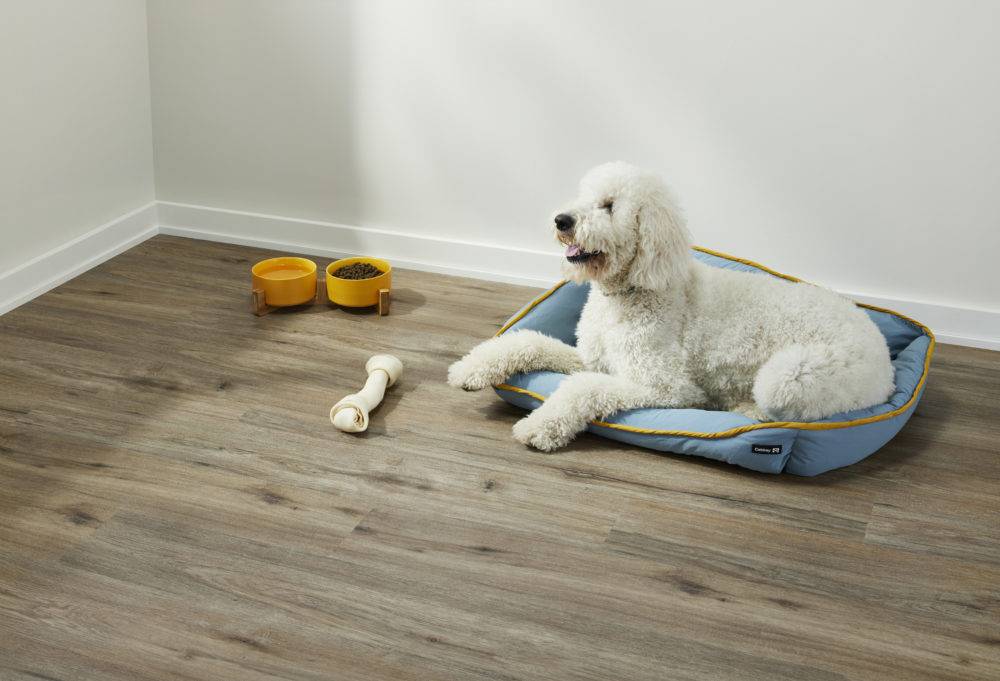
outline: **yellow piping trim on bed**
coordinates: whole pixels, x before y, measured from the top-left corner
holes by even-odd
[[[520,312],[509,320],[496,332],[495,336],[501,335],[517,322],[527,315],[531,310],[550,296],[557,290],[568,282],[564,280],[558,283],[530,303]]]
[[[883,414],[837,422],[761,422],[712,433],[688,431],[651,429],[593,420],[592,425],[640,434],[701,438],[706,439],[723,439],[756,430],[778,428],[805,430],[830,430],[863,425],[890,419],[905,412],[915,403],[925,384],[936,342],[933,332],[922,323],[895,311],[854,301],[856,305],[869,309],[891,314],[920,328],[930,339],[922,374],[914,391],[909,400],[899,408]],[[797,283],[808,283],[794,276],[780,273],[758,263],[695,245],[694,249],[704,253],[753,267],[772,275]],[[499,330],[496,335],[501,335],[567,282],[561,281],[533,301]],[[545,397],[535,392],[507,384],[497,384],[494,388],[527,395],[544,403]]]

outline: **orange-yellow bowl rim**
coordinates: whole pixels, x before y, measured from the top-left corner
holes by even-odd
[[[354,256],[352,257],[344,258],[331,262],[326,268],[326,272],[329,277],[339,282],[357,283],[358,282],[369,282],[392,272],[392,265],[387,261],[380,258],[364,256]],[[344,266],[359,262],[367,262],[377,267],[382,270],[382,274],[366,279],[347,279],[333,275],[334,271]]]
[[[282,265],[286,266],[285,269],[291,269],[287,266],[293,266],[301,272],[300,276],[285,279],[282,281],[293,281],[297,279],[311,276],[317,272],[317,266],[315,262],[306,258],[288,256],[267,259],[256,263],[252,266],[251,271],[253,275],[266,279],[268,278],[268,273]]]

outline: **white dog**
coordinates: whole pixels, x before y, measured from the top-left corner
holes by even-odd
[[[894,373],[885,339],[863,311],[834,292],[808,284],[789,282],[767,275],[714,268],[693,259],[686,225],[669,191],[658,178],[621,162],[593,168],[582,180],[577,201],[554,217],[556,236],[566,247],[565,274],[572,280],[593,282],[578,327],[576,348],[534,331],[513,332],[485,341],[448,369],[449,384],[474,391],[500,383],[515,373],[545,369],[570,374],[539,408],[514,425],[515,439],[547,452],[567,444],[592,421],[622,410],[645,407],[730,409],[761,421],[808,421],[884,402],[894,390]]]

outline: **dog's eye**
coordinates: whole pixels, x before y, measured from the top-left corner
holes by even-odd
[[[601,208],[608,211],[609,213],[613,212],[614,202],[612,199],[607,199],[601,204]]]

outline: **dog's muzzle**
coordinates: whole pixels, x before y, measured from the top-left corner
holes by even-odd
[[[585,251],[577,244],[571,244],[567,246],[565,254],[567,260],[572,263],[582,263],[587,261],[601,254],[597,251],[590,252]]]

